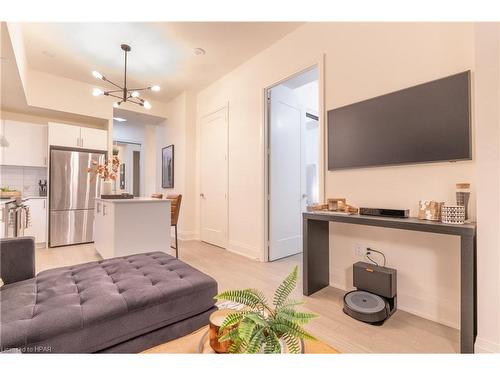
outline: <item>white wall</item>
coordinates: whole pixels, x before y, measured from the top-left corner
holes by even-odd
[[[229,101],[229,246],[236,242],[251,257],[261,257],[264,252],[263,107],[263,89],[286,77],[324,59],[324,103],[327,110],[469,69],[474,70],[474,36],[472,24],[450,23],[413,23],[400,24],[368,23],[309,23],[299,28],[199,93],[197,104],[197,119]],[[347,288],[350,286],[349,275],[354,256],[353,246],[357,243],[374,244],[379,249],[387,252],[390,265],[398,268],[400,276],[400,307],[455,327],[458,323],[459,300],[458,245],[456,239],[425,234],[380,229],[334,225],[331,236],[332,284]],[[420,198],[453,201],[455,182],[471,182],[475,192],[475,162],[460,162],[390,167],[326,173],[326,197],[345,197],[354,205],[403,207],[412,209],[413,216]],[[471,215],[475,216],[475,196],[471,201]]]
[[[478,309],[478,336],[476,342],[476,350],[482,352],[500,352],[500,196],[500,42],[500,24],[477,23],[475,27],[475,53],[476,65],[475,84],[476,138],[476,172],[477,195],[477,241],[478,251],[477,255]]]
[[[47,167],[8,166],[2,165],[0,168],[0,187],[8,187],[12,189],[20,191],[24,197],[33,196],[39,196],[39,187],[38,182],[41,180],[47,180]]]
[[[179,237],[185,240],[198,238],[198,232],[196,214],[196,194],[195,184],[196,152],[195,148],[196,138],[195,105],[196,97],[192,92],[184,92],[165,105],[165,112],[167,119],[156,130],[156,191],[165,194],[183,194],[178,227]],[[166,189],[161,188],[162,148],[174,144],[174,187]]]

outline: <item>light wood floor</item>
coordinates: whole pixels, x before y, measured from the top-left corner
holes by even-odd
[[[383,326],[373,326],[359,322],[342,313],[342,297],[344,292],[329,286],[308,298],[301,295],[302,286],[300,281],[294,297],[305,301],[303,308],[321,316],[306,327],[314,335],[340,351],[346,353],[457,353],[459,349],[459,331],[399,310]],[[264,263],[248,259],[211,245],[197,241],[179,242],[180,259],[213,277],[219,283],[219,291],[238,288],[259,288],[270,298],[276,287],[295,265],[301,265],[301,256],[299,255],[268,263]],[[101,259],[91,244],[47,249],[43,248],[37,249],[36,262],[37,272],[47,269],[86,262]]]

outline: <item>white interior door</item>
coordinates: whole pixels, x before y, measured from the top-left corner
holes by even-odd
[[[290,90],[282,85],[271,89],[269,109],[270,113],[269,134],[269,146],[270,150],[269,161],[269,257],[271,261],[302,252],[301,218],[302,202],[301,187],[302,183],[301,152],[301,110]]]
[[[200,198],[201,240],[217,246],[225,248],[227,240],[227,170],[228,166],[227,153],[228,146],[227,107],[202,118],[200,128]]]

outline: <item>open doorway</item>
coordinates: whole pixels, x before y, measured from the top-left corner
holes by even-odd
[[[127,192],[132,194],[137,197],[141,196],[141,175],[142,177],[141,168],[141,154],[142,152],[140,143],[136,143],[113,140],[113,153],[120,159],[120,166],[119,175],[117,181],[115,182],[120,191]]]
[[[321,138],[319,122],[319,80],[318,67],[315,66],[292,77],[266,90],[267,104],[267,186],[268,260],[272,261],[302,252],[302,212],[306,210],[306,206],[320,202],[320,172]]]
[[[113,108],[113,130],[112,134],[113,144],[113,153],[120,160],[119,175],[115,182],[114,191],[122,193],[128,193],[137,197],[144,196],[148,196],[157,190],[156,182],[157,168],[156,170],[157,147],[156,130],[159,125],[164,123],[165,119],[160,117],[128,110],[121,108]]]

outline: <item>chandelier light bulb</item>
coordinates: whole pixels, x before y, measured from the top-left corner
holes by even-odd
[[[146,109],[151,109],[152,107],[151,103],[141,97],[141,91],[146,90],[150,90],[156,92],[160,91],[160,86],[156,85],[141,87],[137,87],[130,90],[127,86],[127,57],[132,49],[128,44],[121,44],[121,48],[124,53],[124,69],[123,84],[116,83],[111,80],[96,70],[92,71],[93,77],[101,80],[108,84],[114,86],[110,89],[93,88],[92,93],[93,96],[103,96],[115,98],[118,100],[113,104],[113,108],[119,108],[122,103],[130,103],[144,107]]]
[[[99,96],[104,94],[104,91],[98,88],[94,88],[92,92],[92,95],[95,96]]]
[[[92,74],[95,78],[103,80],[102,79],[104,78],[102,74],[97,71],[92,71]]]

